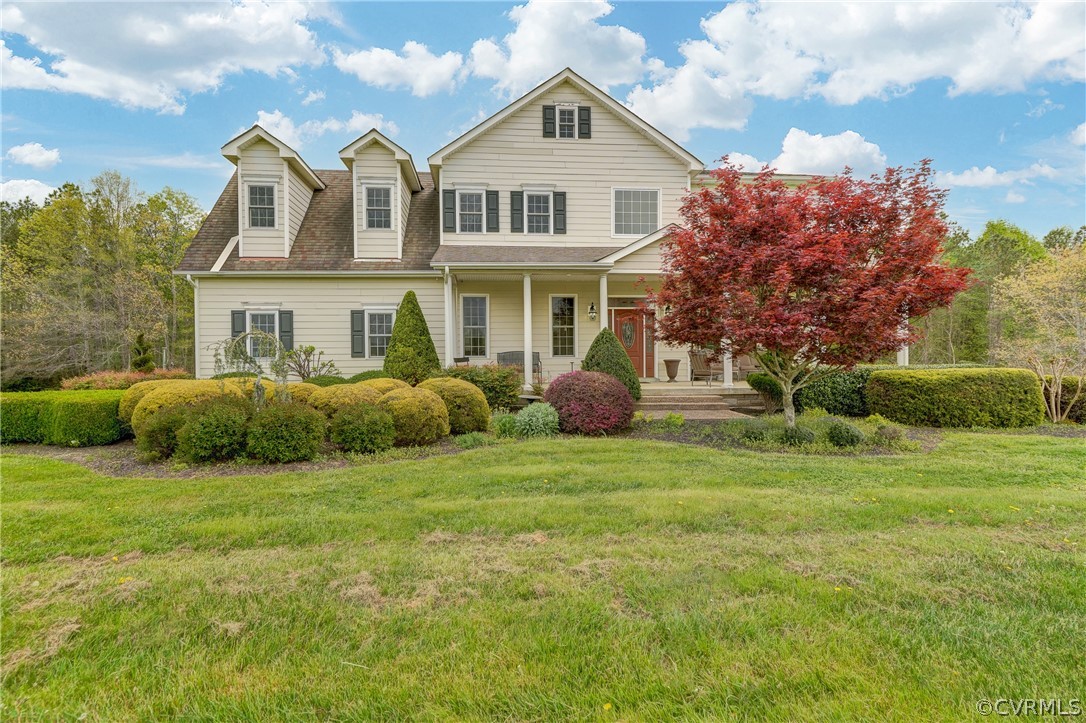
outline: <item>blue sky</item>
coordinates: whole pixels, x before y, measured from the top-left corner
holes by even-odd
[[[752,169],[767,162],[784,172],[833,173],[847,164],[864,174],[930,157],[949,196],[949,215],[975,232],[990,218],[1005,218],[1040,236],[1057,225],[1086,225],[1086,3],[617,3],[595,2],[459,3],[266,3],[246,1],[230,3],[4,3],[1,13],[3,197],[41,196],[65,181],[85,182],[104,169],[117,168],[150,192],[167,185],[189,192],[208,210],[233,168],[217,151],[233,135],[257,121],[297,149],[314,168],[342,168],[336,152],[374,125],[410,151],[421,170],[431,152],[568,64],[711,164],[725,153]]]

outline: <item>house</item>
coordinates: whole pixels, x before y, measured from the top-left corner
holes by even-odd
[[[660,275],[660,244],[676,221],[684,194],[707,178],[703,162],[568,68],[431,155],[421,172],[408,152],[374,129],[341,149],[342,169],[314,171],[295,151],[257,125],[228,142],[221,151],[237,168],[176,271],[194,283],[198,378],[214,374],[212,343],[253,329],[277,334],[284,344],[313,344],[348,375],[381,367],[399,302],[407,290],[415,290],[443,364],[465,357],[473,364],[496,362],[500,353],[521,352],[527,360],[538,356],[545,379],[578,367],[598,331],[613,328],[642,379],[665,378],[664,358],[681,359],[679,379],[687,379],[688,354],[655,341],[639,304]]]

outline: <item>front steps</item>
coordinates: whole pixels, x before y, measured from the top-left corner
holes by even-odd
[[[655,382],[642,384],[642,399],[635,404],[635,409],[657,420],[662,419],[667,413],[678,413],[688,420],[724,420],[749,416],[736,410],[759,411],[763,408],[759,396],[746,385],[731,387],[716,385],[709,387],[702,383],[692,385],[688,382],[663,383]]]

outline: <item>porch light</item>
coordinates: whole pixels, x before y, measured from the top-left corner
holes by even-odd
[[[595,321],[598,315],[595,303],[591,301],[588,311],[588,316],[591,321]]]

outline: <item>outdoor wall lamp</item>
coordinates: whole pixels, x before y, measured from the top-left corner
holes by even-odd
[[[588,311],[588,316],[591,321],[595,321],[598,315],[595,303],[591,301]]]

